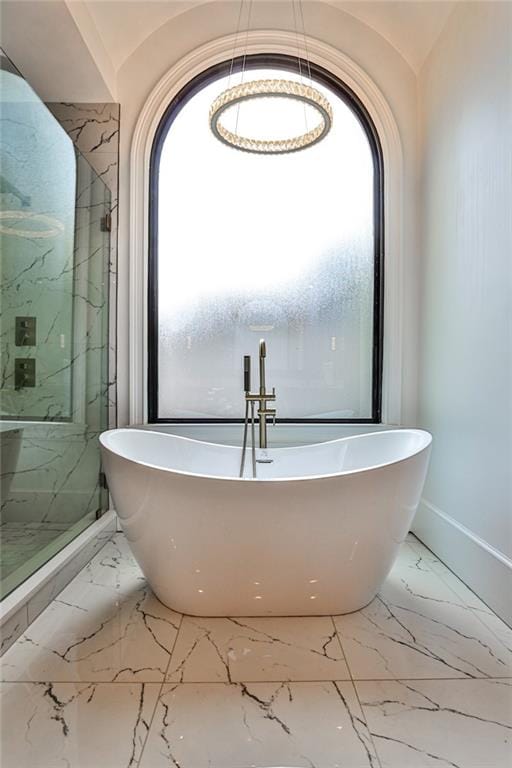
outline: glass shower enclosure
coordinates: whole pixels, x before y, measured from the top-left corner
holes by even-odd
[[[67,133],[2,52],[0,75],[0,430],[1,469],[0,544],[0,599],[6,596],[102,514],[109,500],[100,474],[99,433],[108,427],[108,288],[110,191],[73,144]]]

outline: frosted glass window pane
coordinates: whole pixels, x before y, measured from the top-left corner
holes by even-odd
[[[372,394],[374,248],[373,159],[368,139],[353,111],[335,93],[315,83],[330,99],[334,111],[333,127],[327,138],[314,147],[294,154],[275,156],[250,155],[225,146],[212,136],[208,122],[209,104],[229,83],[224,76],[203,88],[184,105],[172,124],[162,147],[158,186],[158,418],[239,418],[244,415],[242,355],[253,355],[253,390],[256,386],[258,340],[263,336],[267,342],[267,385],[276,388],[279,418],[372,418]],[[259,125],[256,111],[241,107],[238,128],[246,134],[268,133],[267,124]],[[282,70],[251,70],[250,78],[283,77]],[[289,114],[290,123],[296,127],[302,116]]]

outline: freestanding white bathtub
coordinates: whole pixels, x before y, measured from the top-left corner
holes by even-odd
[[[355,436],[313,445],[257,451],[258,457],[274,459],[270,464],[257,464],[258,478],[238,478],[241,449],[155,432],[133,429],[116,429],[100,435],[104,466],[116,510],[134,554],[154,593],[164,604],[183,613],[202,616],[327,615],[356,611],[370,602],[382,584],[409,529],[420,498],[429,459],[431,435],[421,430],[393,430]],[[250,451],[245,470],[252,475]]]

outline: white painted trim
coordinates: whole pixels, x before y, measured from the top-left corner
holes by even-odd
[[[296,36],[292,33],[274,30],[257,30],[237,41],[234,34],[210,42],[194,50],[178,62],[162,77],[149,96],[139,116],[132,140],[130,165],[129,318],[129,423],[147,422],[147,395],[146,380],[147,358],[147,285],[149,185],[149,170],[151,150],[157,127],[170,101],[190,80],[209,67],[243,53],[280,53],[296,55]],[[366,107],[375,125],[381,141],[384,160],[385,233],[385,293],[383,403],[383,422],[400,425],[402,408],[403,286],[403,158],[399,131],[391,109],[379,88],[363,69],[342,52],[314,38],[307,38],[309,59],[343,80],[359,97]]]
[[[115,533],[115,511],[108,511],[98,520],[93,523],[25,581],[9,595],[0,602],[0,626],[4,625],[16,612],[32,598],[69,563],[73,560],[80,551],[96,537],[110,526]]]
[[[483,548],[487,553],[501,561],[506,567],[512,570],[512,560],[505,555],[458,521],[453,518],[425,499],[422,499],[421,502],[430,512],[442,518],[445,522],[454,527],[462,534],[468,537],[478,546]]]
[[[427,500],[422,498],[411,530],[494,611],[508,623],[512,625],[512,604],[510,598],[512,594],[512,560],[465,526]]]

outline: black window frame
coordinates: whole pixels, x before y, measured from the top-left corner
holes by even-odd
[[[331,89],[346,103],[358,120],[367,137],[372,155],[374,170],[373,206],[374,210],[374,279],[373,312],[372,389],[372,416],[365,418],[276,418],[277,423],[352,424],[382,423],[383,336],[384,322],[384,168],[382,148],[377,130],[364,104],[349,86],[333,74],[321,66],[287,54],[249,54],[213,65],[190,80],[170,102],[157,128],[151,150],[149,180],[148,305],[148,361],[147,380],[148,422],[156,424],[202,424],[209,423],[228,424],[243,423],[243,418],[186,418],[158,417],[158,408],[158,213],[159,168],[162,149],[174,119],[186,103],[197,93],[213,81],[232,71],[273,68],[299,74],[310,70],[312,78]]]

